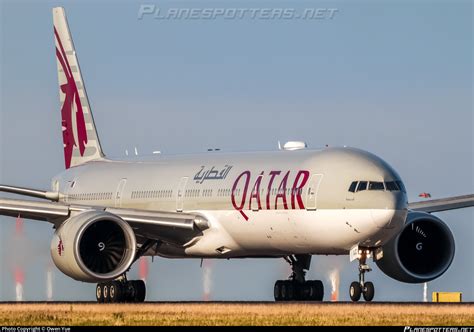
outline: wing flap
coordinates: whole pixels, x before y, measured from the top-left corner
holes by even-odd
[[[118,215],[127,222],[134,224],[145,224],[157,226],[179,228],[191,230],[194,229],[194,220],[196,216],[191,214],[168,212],[161,212],[116,208],[106,208],[105,210],[110,213]]]
[[[176,245],[182,245],[188,242],[192,239],[202,234],[200,227],[200,217],[191,214],[172,212],[159,212],[117,208],[106,208],[107,212],[118,215],[123,219],[128,222],[133,229],[136,235],[149,239],[159,240]]]
[[[429,200],[410,203],[408,207],[410,210],[417,211],[421,211],[431,213],[463,208],[470,207],[474,206],[474,194],[470,194],[472,195],[467,195],[451,197],[439,199]]]

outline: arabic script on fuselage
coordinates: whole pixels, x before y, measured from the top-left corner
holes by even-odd
[[[229,165],[225,165],[223,169],[219,169],[214,166],[213,166],[209,169],[207,169],[207,171],[205,166],[201,166],[201,168],[196,174],[193,179],[198,183],[202,183],[206,180],[221,180],[225,179],[232,168],[233,167]]]

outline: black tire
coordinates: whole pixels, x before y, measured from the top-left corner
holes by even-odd
[[[364,285],[363,296],[365,300],[365,301],[369,302],[373,300],[375,293],[375,291],[374,286],[372,282],[365,282]]]
[[[275,301],[282,301],[282,294],[281,292],[283,280],[279,280],[275,282],[274,289],[274,297]]]
[[[132,282],[131,280],[135,293],[133,299],[134,302],[144,302],[146,295],[146,288],[145,284],[143,280],[133,280]]]
[[[288,280],[283,280],[281,286],[281,296],[283,301],[291,301],[293,296],[293,289],[292,282]]]
[[[321,280],[314,280],[313,282],[316,289],[315,297],[315,301],[322,301],[324,297],[324,286]]]
[[[312,290],[311,286],[311,282],[307,281],[303,284],[299,285],[299,300],[306,301],[310,301],[311,299],[311,294]]]
[[[305,295],[305,300],[310,301],[314,301],[315,298],[316,288],[314,285],[314,280],[309,280],[305,282],[305,287],[307,290],[306,297]]]
[[[322,281],[318,280],[309,280],[311,281],[307,281],[309,288],[308,300],[311,301],[322,301],[324,296],[324,287]]]
[[[109,296],[110,302],[115,303],[122,302],[124,293],[123,290],[122,284],[121,283],[117,281],[114,281],[110,283],[109,288]]]
[[[313,280],[307,280],[306,283],[308,287],[308,291],[307,298],[309,301],[314,301],[316,298],[316,291],[317,293],[316,287]]]
[[[102,303],[104,302],[103,291],[103,285],[102,283],[98,283],[96,287],[96,299],[98,303]]]
[[[287,285],[288,301],[294,301],[296,298],[296,284],[292,281],[288,280],[290,281],[287,281]]]
[[[359,301],[360,297],[361,297],[362,289],[359,283],[357,282],[352,282],[350,286],[349,294],[352,301],[355,302]]]
[[[104,283],[102,287],[103,302],[105,303],[109,303],[110,301],[110,297],[109,290],[110,284],[108,283]]]

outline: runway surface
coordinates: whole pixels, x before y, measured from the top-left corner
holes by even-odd
[[[474,303],[434,303],[386,302],[359,303],[345,302],[227,302],[148,302],[137,304],[98,304],[94,302],[0,302],[0,325],[195,325],[315,325],[400,325],[405,326],[428,325],[432,326],[449,325],[474,325]]]
[[[358,302],[344,301],[338,301],[332,302],[328,301],[318,302],[292,301],[288,302],[262,301],[146,301],[142,304],[186,304],[239,304],[243,305],[248,304],[263,304],[267,305],[294,304],[321,305],[331,305],[335,306],[342,305],[405,305],[435,306],[444,305],[460,305],[473,306],[474,302],[420,302],[380,301],[366,302],[362,300]],[[97,301],[0,301],[0,305],[5,304],[97,304]]]

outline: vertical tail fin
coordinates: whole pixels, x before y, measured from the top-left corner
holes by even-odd
[[[68,25],[65,12],[62,7],[54,7],[53,11],[54,33],[55,37],[56,55],[59,86],[59,93],[61,106],[62,128],[64,150],[65,164],[66,169],[79,165],[87,161],[104,157],[100,144],[86,92],[70,31]]]

